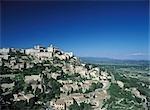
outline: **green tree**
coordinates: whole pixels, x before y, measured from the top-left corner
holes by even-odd
[[[15,85],[13,91],[13,93],[17,93],[23,91],[25,86],[24,77],[22,74],[18,74],[20,75],[16,75],[15,80]]]
[[[35,91],[35,96],[39,96],[40,92],[41,94],[41,89],[40,89],[37,87]]]
[[[74,99],[74,103],[73,104],[69,106],[69,110],[80,110],[80,107]]]
[[[92,84],[89,89],[90,90],[86,90],[86,94],[87,93],[94,91],[99,88],[102,88],[103,86],[103,84],[99,82],[97,83],[92,83]]]
[[[80,105],[78,105],[78,104],[74,99],[74,103],[73,104],[69,106],[69,110],[91,110],[92,109],[90,104],[84,103],[85,102],[80,103]]]

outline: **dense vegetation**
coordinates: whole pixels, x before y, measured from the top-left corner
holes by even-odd
[[[46,86],[45,91],[44,93],[40,94],[39,98],[40,96],[40,99],[47,101],[57,97],[60,95],[60,88],[62,85],[61,84],[57,82],[58,81],[52,78],[48,79],[45,75],[43,78],[44,78],[44,85]]]
[[[95,90],[103,87],[103,84],[99,82],[97,83],[92,83],[92,84],[88,90],[87,89],[85,93],[89,93],[90,92],[95,91]]]
[[[108,91],[111,97],[109,97],[111,98],[107,100],[104,105],[105,107],[107,104],[107,109],[110,110],[120,110],[120,109],[124,110],[131,109],[138,110],[142,110],[142,105],[138,103],[141,103],[141,99],[138,98],[133,95],[132,95],[130,91],[126,91],[118,86],[117,84],[113,83],[112,83]]]
[[[85,102],[80,103],[80,105],[78,105],[78,104],[75,100],[74,102],[75,103],[69,106],[69,110],[91,110],[92,109],[90,104],[84,103]]]
[[[0,75],[9,74],[11,73],[11,69],[7,67],[2,64],[2,66],[0,66]]]

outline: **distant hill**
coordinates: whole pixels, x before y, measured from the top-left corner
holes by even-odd
[[[150,63],[150,61],[146,60],[126,60],[114,59],[108,58],[94,57],[80,57],[81,61],[85,63],[101,64],[112,65],[149,65]]]

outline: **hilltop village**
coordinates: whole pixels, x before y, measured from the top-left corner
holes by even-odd
[[[0,78],[1,82],[0,89],[0,95],[1,109],[14,110],[43,110],[81,110],[76,108],[82,108],[82,110],[106,110],[103,105],[106,100],[110,98],[109,92],[107,92],[112,82],[118,84],[119,88],[123,88],[124,84],[120,81],[115,81],[114,77],[106,70],[93,65],[81,63],[80,59],[75,56],[72,52],[65,52],[51,45],[46,48],[38,45],[32,48],[26,49],[4,48],[0,49],[0,73],[1,71]]]
[[[13,93],[11,98],[14,102],[23,101],[27,101],[28,104],[31,98],[32,99],[36,97],[43,98],[43,100],[39,99],[34,103],[39,104],[46,104],[50,108],[56,110],[63,110],[68,109],[70,105],[72,105],[75,101],[79,105],[82,103],[91,104],[93,109],[101,108],[104,99],[109,98],[106,90],[110,84],[111,76],[105,71],[100,70],[98,67],[93,67],[90,65],[82,64],[78,58],[74,56],[72,52],[64,52],[59,49],[54,47],[51,45],[46,48],[38,45],[33,48],[28,49],[24,49],[6,48],[0,49],[0,65],[3,70],[0,77],[1,79],[3,78],[7,79],[2,81],[1,86],[2,93],[0,94],[3,96]],[[7,104],[7,102],[3,101],[3,104]]]

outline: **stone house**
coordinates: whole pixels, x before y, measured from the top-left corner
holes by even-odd
[[[59,100],[54,100],[50,101],[50,106],[53,108],[51,109],[58,110],[65,110],[66,108],[66,107],[65,103],[63,99],[57,99]]]

